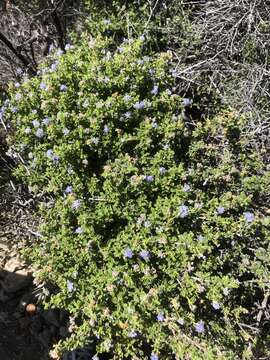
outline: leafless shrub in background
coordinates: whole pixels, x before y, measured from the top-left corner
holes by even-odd
[[[268,1],[260,0],[217,0],[211,1],[201,0],[188,2],[188,6],[190,10],[189,17],[192,25],[194,43],[187,43],[186,49],[172,47],[177,63],[175,72],[179,82],[179,87],[188,93],[192,93],[194,89],[198,89],[200,98],[200,90],[209,94],[213,93],[219,96],[222,103],[231,106],[250,117],[247,133],[256,147],[260,146],[263,153],[269,151],[270,105],[269,98],[270,80],[270,58],[269,54],[270,44],[270,7]],[[175,36],[172,31],[171,37],[173,41]]]
[[[27,1],[19,0],[15,2],[14,0],[1,0],[0,5],[0,89],[5,87],[9,80],[13,80],[19,77],[22,72],[28,72],[31,76],[36,73],[38,64],[43,57],[47,55],[52,46],[57,47],[65,51],[65,45],[68,38],[68,33],[72,30],[76,30],[81,18],[84,14],[83,9],[83,5],[81,0],[39,0]]]

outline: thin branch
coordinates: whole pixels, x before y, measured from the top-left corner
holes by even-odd
[[[0,32],[0,41],[2,41],[13,54],[18,58],[31,73],[33,76],[36,73],[31,64],[21,53],[17,51],[11,42],[6,38],[4,34]]]

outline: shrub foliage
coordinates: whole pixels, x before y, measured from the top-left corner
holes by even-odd
[[[47,301],[47,306],[66,308],[75,320],[71,336],[58,345],[58,350],[92,344],[97,354],[108,352],[116,359],[182,359],[187,356],[191,359],[250,359],[258,350],[266,354],[269,341],[267,311],[266,305],[270,288],[269,278],[269,210],[265,202],[269,189],[269,172],[254,150],[248,146],[249,138],[241,131],[245,126],[245,117],[239,116],[231,109],[223,109],[218,116],[194,121],[185,115],[191,100],[177,96],[169,52],[149,56],[144,53],[144,39],[124,41],[118,48],[108,39],[99,37],[95,40],[85,36],[80,45],[54,60],[41,70],[40,75],[12,89],[9,104],[5,104],[5,116],[13,121],[15,133],[12,144],[25,160],[18,172],[35,191],[54,198],[53,202],[41,204],[41,213],[45,221],[42,229],[42,237],[34,248],[29,249],[28,255],[39,270],[39,277],[55,284],[56,290]]]

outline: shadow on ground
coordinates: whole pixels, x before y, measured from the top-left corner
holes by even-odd
[[[33,313],[26,311],[27,299],[31,300],[32,280],[30,275],[17,274],[13,272],[8,272],[4,270],[0,270],[0,360],[45,360],[49,359],[48,354],[48,350],[45,345],[35,335],[36,330],[41,330],[42,323],[39,321],[40,325],[37,324],[36,315]]]
[[[70,335],[68,327],[69,321],[68,313],[56,309],[52,310],[44,310],[41,306],[37,305],[37,294],[40,289],[33,285],[33,279],[31,274],[17,259],[9,259],[4,266],[0,264],[0,360],[46,360],[53,359],[50,355],[53,344]],[[77,350],[65,354],[61,360],[90,360],[94,355],[93,349],[87,348]],[[110,359],[107,356],[101,356],[100,360]],[[5,268],[13,270],[8,272]]]

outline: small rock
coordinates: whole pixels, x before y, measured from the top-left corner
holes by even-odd
[[[27,314],[32,315],[36,312],[37,309],[35,304],[31,303],[29,305],[28,303],[25,309],[27,313]]]

